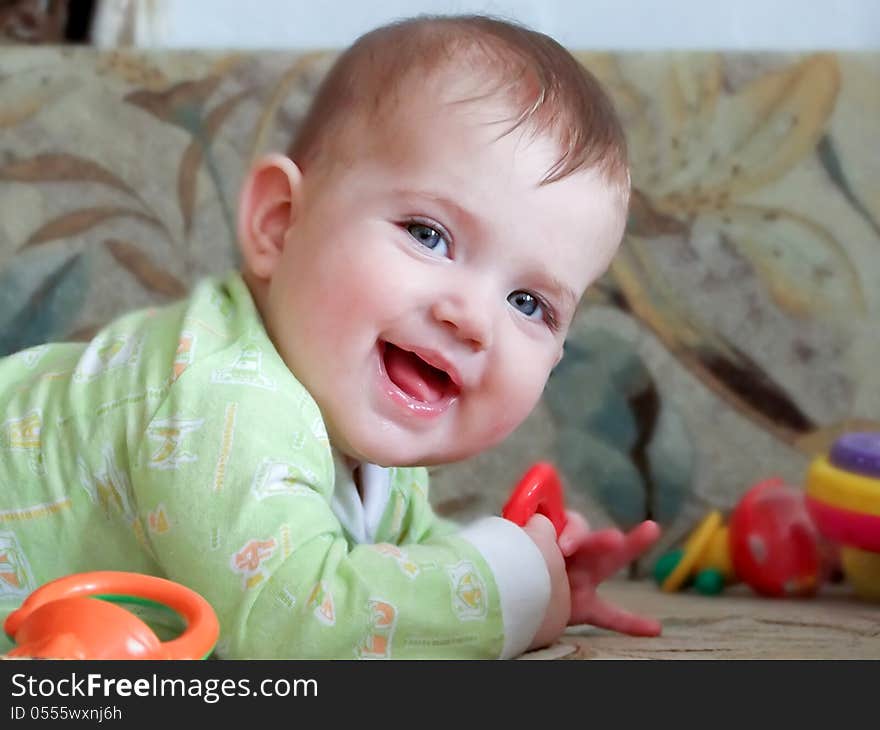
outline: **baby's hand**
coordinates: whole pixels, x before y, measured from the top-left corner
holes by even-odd
[[[531,649],[539,648],[550,644],[560,636],[569,622],[570,610],[572,606],[565,560],[557,544],[555,530],[550,520],[539,513],[530,518],[523,528],[542,553],[550,576],[551,586],[550,598],[543,622],[530,645]]]
[[[661,626],[658,621],[631,613],[600,598],[596,590],[601,583],[629,564],[652,545],[660,535],[659,525],[651,521],[645,521],[626,534],[617,529],[607,529],[591,532],[587,523],[580,514],[567,511],[568,521],[559,538],[560,551],[565,555],[571,598],[570,624],[589,624],[634,636],[655,636],[661,634]]]

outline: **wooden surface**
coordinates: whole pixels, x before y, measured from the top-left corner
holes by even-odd
[[[620,581],[607,584],[602,592],[604,596],[632,610],[659,618],[664,628],[662,636],[654,638],[627,637],[590,627],[572,627],[557,644],[544,650],[525,655],[526,659],[880,659],[880,604],[857,600],[844,585],[828,587],[817,597],[810,599],[772,599],[756,597],[746,586],[734,586],[718,597],[704,597],[691,592],[664,594],[653,583]]]

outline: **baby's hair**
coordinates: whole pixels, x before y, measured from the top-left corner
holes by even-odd
[[[323,145],[338,135],[348,120],[376,113],[397,98],[403,81],[423,77],[441,68],[457,65],[465,75],[475,68],[488,71],[495,86],[476,100],[502,91],[514,109],[510,131],[524,124],[534,136],[548,134],[559,144],[560,156],[541,181],[543,185],[563,178],[578,170],[596,168],[611,185],[618,189],[625,204],[629,196],[629,178],[625,136],[611,101],[594,76],[554,39],[513,23],[485,16],[421,16],[385,25],[362,36],[338,58],[325,77],[287,153],[304,171],[320,152]]]

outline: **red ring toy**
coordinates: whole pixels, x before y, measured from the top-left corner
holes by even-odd
[[[19,608],[8,616],[4,624],[5,633],[18,644],[7,656],[67,659],[202,659],[211,653],[219,635],[219,623],[213,609],[201,595],[177,583],[157,577],[126,572],[97,571],[71,575],[47,583],[32,593]],[[174,611],[184,619],[187,627],[179,637],[162,643],[144,621],[112,601],[139,603],[157,603]]]
[[[567,523],[565,512],[562,485],[556,470],[552,465],[546,462],[539,462],[529,469],[514,489],[502,511],[502,516],[520,526],[524,526],[535,513],[542,514],[550,520],[556,531],[558,537]]]

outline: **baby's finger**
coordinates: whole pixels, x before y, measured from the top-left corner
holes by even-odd
[[[657,540],[660,536],[661,532],[659,526],[654,521],[644,521],[626,534],[624,541],[624,547],[621,557],[622,562],[626,564],[630,563],[651,547]]]
[[[607,528],[597,531],[588,533],[581,538],[575,550],[573,550],[571,555],[576,558],[579,554],[593,558],[597,555],[603,554],[621,549],[625,542],[625,537],[621,531],[615,528]]]
[[[589,603],[590,607],[588,612],[579,616],[576,610],[577,600],[573,601],[572,620],[589,624],[627,635],[648,637],[659,636],[662,631],[662,624],[655,619],[638,615],[606,601],[594,595]]]
[[[538,513],[534,513],[529,519],[523,527],[526,532],[536,536],[539,536],[545,540],[551,540],[555,541],[556,533],[552,523],[545,515]]]
[[[567,509],[566,514],[567,522],[558,540],[558,544],[563,554],[567,557],[577,550],[582,543],[583,539],[590,533],[590,529],[588,521],[579,513]]]

